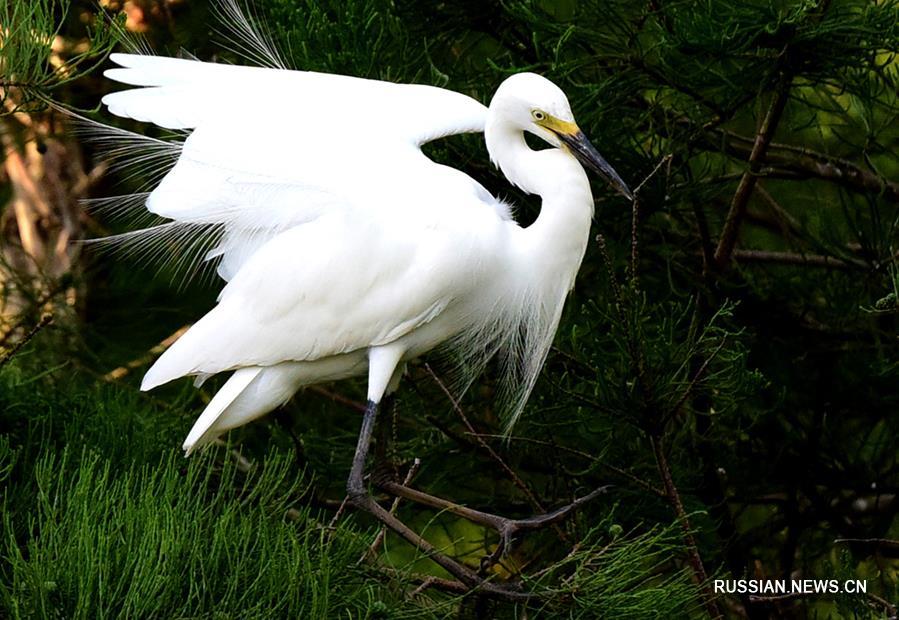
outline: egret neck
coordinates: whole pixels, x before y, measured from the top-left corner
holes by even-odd
[[[488,117],[485,133],[486,144],[491,158],[512,183],[528,193],[541,196],[541,209],[538,217],[529,227],[519,230],[516,241],[517,249],[526,261],[528,274],[532,278],[536,276],[546,285],[563,284],[566,294],[572,287],[588,242],[594,206],[589,180],[581,164],[564,147],[535,151],[526,142],[522,130],[511,123]]]

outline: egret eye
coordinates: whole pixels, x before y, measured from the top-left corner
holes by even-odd
[[[532,117],[533,117],[535,121],[543,121],[546,117],[545,113],[539,110],[536,110],[536,109],[532,111]]]

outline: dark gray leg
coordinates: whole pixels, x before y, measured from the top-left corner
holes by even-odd
[[[373,500],[366,488],[364,477],[365,464],[371,441],[379,404],[369,401],[367,404],[347,485],[348,496],[353,505],[370,513],[386,526],[426,554],[431,559],[467,586],[471,588],[491,593],[507,600],[519,601],[533,598],[529,594],[510,590],[485,581],[468,568],[441,553],[432,545],[409,528],[397,518]]]

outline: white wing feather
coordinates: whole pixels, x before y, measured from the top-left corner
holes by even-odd
[[[335,209],[363,210],[387,208],[396,203],[397,191],[422,165],[434,166],[420,151],[420,144],[449,134],[482,131],[487,108],[465,95],[429,86],[396,84],[328,74],[207,63],[191,60],[114,53],[112,59],[124,68],[107,70],[107,77],[142,88],[113,93],[103,99],[112,113],[174,129],[194,129],[182,146],[177,163],[146,200],[149,212],[181,222],[222,225],[221,243],[206,255],[220,259],[219,274],[229,280],[249,256],[271,238],[292,226],[309,222]],[[465,176],[463,180],[502,212],[506,210],[474,181]],[[252,110],[233,94],[248,92],[265,106]]]
[[[157,124],[167,128],[189,129],[198,127],[211,118],[234,114],[259,118],[271,117],[273,106],[276,113],[290,112],[290,116],[281,118],[301,131],[308,125],[326,122],[335,127],[357,119],[389,126],[395,139],[420,145],[434,139],[458,133],[482,132],[486,118],[486,106],[461,93],[426,85],[400,84],[332,74],[210,63],[193,60],[128,54],[111,54],[111,60],[123,68],[106,70],[106,78],[134,86],[151,87],[108,94],[102,99],[113,114]],[[248,110],[247,101],[241,97],[247,93],[263,104],[258,109]],[[285,125],[281,130],[290,131],[290,125]]]

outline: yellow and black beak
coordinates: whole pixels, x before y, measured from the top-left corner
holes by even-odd
[[[612,167],[599,153],[575,123],[564,121],[547,114],[542,120],[536,121],[537,124],[555,134],[572,155],[577,159],[587,168],[594,171],[620,193],[629,200],[633,200],[633,194],[626,184]]]

